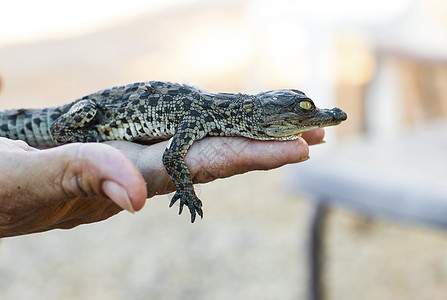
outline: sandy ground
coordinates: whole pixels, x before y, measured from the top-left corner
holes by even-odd
[[[81,226],[72,230],[57,230],[45,233],[5,239],[0,242],[0,299],[302,299],[305,294],[306,275],[305,236],[310,203],[290,195],[283,183],[287,174],[283,169],[266,172],[254,172],[196,187],[205,205],[206,219],[190,225],[186,214],[179,217],[175,208],[168,209],[169,196],[161,196],[150,199],[142,211],[134,215],[125,212],[101,223]],[[28,45],[18,45],[0,49],[0,69],[4,89],[0,97],[0,108],[54,105],[69,101],[99,89],[139,80],[156,79],[199,83],[208,89],[231,90],[245,89],[251,62],[217,72],[212,69],[191,70],[192,61],[182,52],[182,46],[207,21],[213,20],[213,26],[238,28],[241,23],[237,4],[231,3],[217,9],[206,7],[194,14],[177,11],[156,16],[145,16],[87,36]],[[447,295],[447,238],[443,232],[380,221],[366,220],[348,212],[333,211],[327,223],[327,268],[326,279],[329,299],[444,299]],[[325,144],[311,148],[312,153]]]

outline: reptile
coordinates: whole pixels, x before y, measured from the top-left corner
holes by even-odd
[[[162,157],[163,164],[177,189],[170,202],[169,208],[180,199],[179,215],[187,205],[191,215],[191,222],[195,221],[197,213],[203,219],[202,202],[196,195],[184,157],[193,142],[207,136],[241,136],[258,140],[295,140],[305,131],[338,124],[347,119],[347,115],[340,108],[324,109],[317,108],[312,100],[299,90],[291,89],[272,90],[253,95],[238,93],[209,93],[188,85],[157,81],[146,81],[105,89],[60,106],[38,109],[21,109],[0,111],[0,136],[22,140],[35,147],[50,147],[73,142],[100,142],[112,140],[122,140],[143,143],[151,143],[172,138]]]

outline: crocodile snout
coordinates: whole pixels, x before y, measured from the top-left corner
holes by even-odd
[[[337,107],[336,107],[332,109],[333,115],[333,120],[336,121],[340,121],[338,122],[345,121],[347,119],[347,115],[344,111]]]

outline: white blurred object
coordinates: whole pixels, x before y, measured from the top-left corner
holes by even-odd
[[[194,0],[129,0],[125,1],[107,0],[83,0],[69,1],[47,0],[36,1],[32,0],[16,0],[3,3],[0,13],[0,26],[2,29],[0,35],[0,46],[13,43],[28,42],[34,42],[41,39],[58,38],[70,36],[77,36],[96,29],[105,27],[120,21],[132,18],[148,11],[155,10],[188,2],[198,2]]]
[[[429,60],[447,60],[447,3],[443,0],[414,0],[414,3],[408,13],[404,16],[390,28],[386,32],[376,33],[377,43],[382,47],[398,51],[402,53]]]
[[[406,14],[394,22],[392,27],[385,31],[372,31],[371,36],[376,48],[382,53],[408,57],[417,61],[425,61],[435,63],[447,62],[447,2],[440,0],[414,0],[412,5]],[[386,55],[380,55],[378,63],[378,71],[375,79],[371,86],[368,98],[366,111],[376,112],[367,116],[368,127],[372,135],[383,136],[393,136],[401,132],[404,128],[404,116],[405,106],[410,104],[401,96],[403,87],[401,78],[396,67],[396,63]],[[380,122],[378,122],[375,113],[380,113]]]
[[[301,47],[307,47],[307,64],[300,67],[305,68],[302,87],[310,97],[317,101],[319,106],[326,107],[335,105],[335,69],[334,58],[336,37],[344,30],[354,28],[358,31],[365,31],[371,28],[377,30],[382,29],[401,17],[409,8],[412,0],[399,0],[395,1],[375,0],[348,0],[334,1],[326,0],[308,1],[302,0],[298,1],[288,0],[270,1],[266,0],[260,1],[252,0],[249,8],[255,21],[263,26],[274,25],[282,36],[287,36],[287,40],[283,42],[284,47],[295,47],[287,50],[292,53],[299,53]],[[294,34],[297,28],[303,28],[307,31],[306,40],[296,40],[300,37]],[[334,131],[327,129],[326,134],[329,140],[335,140]],[[388,110],[390,106],[386,107],[383,111],[377,111],[384,106],[379,104],[374,111],[380,115]],[[278,23],[289,25],[282,27],[277,27]],[[387,119],[393,120],[392,116]],[[329,152],[331,147],[327,147]]]
[[[370,23],[377,25],[377,23],[389,22],[407,10],[412,0],[395,0],[391,1],[385,0],[341,0],[337,1],[325,0],[279,0],[275,1],[265,0],[251,0],[251,9],[261,18],[279,17],[281,18],[287,15],[300,21],[315,23],[326,23],[330,25],[341,25],[345,24],[352,25],[356,25]]]
[[[332,58],[334,50],[334,42],[339,32],[347,28],[365,29],[370,27],[381,28],[400,17],[410,6],[412,0],[399,0],[393,1],[377,0],[343,0],[339,1],[321,0],[312,1],[304,0],[280,0],[276,1],[260,0],[252,0],[248,6],[251,17],[257,23],[267,27],[274,27],[275,31],[269,36],[263,37],[272,39],[276,36],[286,36],[282,44],[284,47],[288,47],[289,52],[299,53],[300,47],[307,46],[307,54],[308,60],[305,84],[306,90],[311,96],[316,97],[325,105],[334,103],[333,88],[333,63]],[[295,40],[304,36],[301,34],[297,36],[296,31],[303,28],[307,31],[306,40]],[[277,26],[281,23],[285,26]],[[290,49],[291,46],[298,49]]]
[[[296,70],[296,73],[303,73],[302,87],[310,97],[316,100],[320,106],[331,106],[335,103],[334,68],[334,51],[335,42],[340,33],[347,31],[358,32],[369,39],[373,48],[385,48],[400,53],[431,60],[447,60],[447,5],[445,0],[412,0],[380,1],[366,0],[361,1],[349,0],[332,1],[328,0],[305,1],[281,0],[276,1],[260,0],[256,1],[252,0],[249,7],[253,20],[265,27],[272,26],[275,30],[263,38],[273,40],[272,36],[287,36],[283,44],[292,54],[304,51],[298,48],[306,47],[307,64],[301,66],[301,70]],[[370,87],[367,102],[366,116],[369,129],[373,135],[393,136],[402,130],[402,105],[406,105],[399,98],[400,93],[397,76],[387,61],[378,61],[377,74]],[[303,27],[307,34],[293,34],[298,29],[302,31]],[[329,129],[328,134],[333,134]]]

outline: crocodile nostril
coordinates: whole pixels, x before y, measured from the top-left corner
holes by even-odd
[[[337,107],[336,107],[332,109],[333,113],[333,118],[334,120],[343,121],[347,119],[347,115],[344,111]]]

